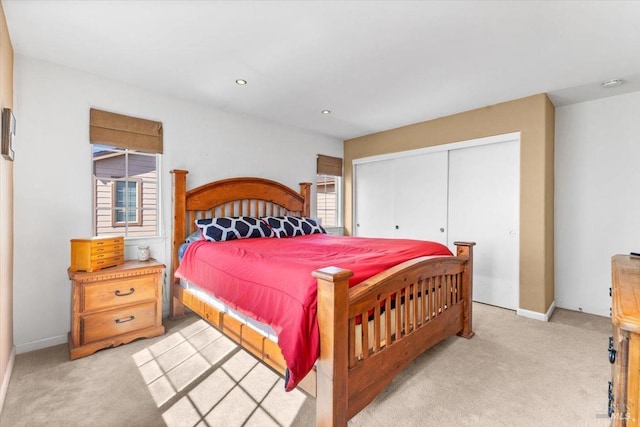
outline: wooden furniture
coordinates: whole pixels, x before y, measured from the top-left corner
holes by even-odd
[[[159,336],[165,332],[162,323],[162,286],[164,265],[153,260],[144,262],[127,261],[121,265],[93,272],[76,272],[69,270],[69,277],[72,282],[71,303],[71,330],[68,337],[68,344],[71,359],[87,356],[98,350],[123,344],[138,338]]]
[[[640,425],[640,277],[640,259],[631,257],[627,255],[615,255],[612,259],[612,312],[613,334],[609,341],[609,360],[612,364],[612,379],[609,383],[609,416],[613,418],[613,425],[630,427]]]
[[[71,239],[71,271],[83,271],[92,272],[97,270],[122,264],[124,261],[124,236],[96,237],[84,239]]]
[[[317,426],[343,425],[376,397],[394,377],[416,357],[439,341],[456,334],[469,338],[473,337],[471,312],[473,243],[457,243],[457,256],[423,257],[407,261],[349,288],[348,280],[353,275],[351,271],[329,266],[313,272],[318,282],[317,311],[320,334],[320,354],[316,368],[299,384],[317,399]],[[179,284],[174,274],[178,266],[178,249],[195,229],[194,220],[198,218],[221,216],[310,215],[310,183],[302,183],[300,194],[276,182],[258,178],[234,178],[211,183],[186,191],[186,170],[173,170],[174,208],[172,272],[174,279],[170,297],[172,317],[182,316],[186,305],[243,347],[277,371],[284,373],[286,366],[277,344],[215,308]],[[360,354],[355,345],[357,330],[364,350]],[[390,300],[403,301],[401,307],[392,310]],[[382,300],[387,302],[383,314],[379,308]],[[383,319],[386,325],[396,324],[393,328],[382,328]],[[356,321],[362,318],[362,328]],[[375,313],[370,320],[368,313]]]

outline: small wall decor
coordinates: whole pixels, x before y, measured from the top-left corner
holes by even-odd
[[[13,161],[15,154],[15,137],[16,123],[15,118],[10,108],[3,108],[1,119],[2,123],[1,146],[1,154],[8,160]]]

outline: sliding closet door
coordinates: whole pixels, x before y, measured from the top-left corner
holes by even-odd
[[[361,237],[394,237],[393,202],[393,161],[377,161],[367,163],[357,164],[354,169],[355,183],[354,199],[355,203],[355,223],[354,235]]]
[[[402,157],[359,164],[355,168],[355,214],[356,220],[355,235],[362,237],[406,238],[436,241],[447,244],[447,151],[433,153]]]
[[[427,240],[447,244],[447,195],[448,153],[444,151],[430,153],[394,159],[394,196],[395,221],[394,226],[396,230],[394,237]]]
[[[517,309],[519,301],[519,162],[519,140],[453,150],[449,151],[449,247],[453,247],[453,242],[458,240],[473,241],[477,242],[475,249],[473,300],[511,309]]]

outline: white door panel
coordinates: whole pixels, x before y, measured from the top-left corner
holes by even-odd
[[[447,183],[448,155],[446,151],[432,153],[394,159],[395,195],[394,201],[396,237],[436,241],[447,245]]]
[[[356,165],[354,174],[356,178],[355,203],[356,222],[354,235],[362,237],[394,237],[393,218],[393,165],[391,161],[379,161]]]
[[[474,241],[478,244],[474,249],[474,279],[473,300],[511,309],[518,309],[519,285],[519,141],[511,141],[449,151],[449,246],[453,247],[453,242],[459,240]]]

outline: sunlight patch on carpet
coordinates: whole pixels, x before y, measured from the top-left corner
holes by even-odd
[[[280,376],[203,320],[199,320],[177,332],[132,355],[135,363],[168,427],[187,425],[264,426],[288,426],[294,421],[305,401],[306,395],[297,389],[287,393],[284,390],[284,381]]]

